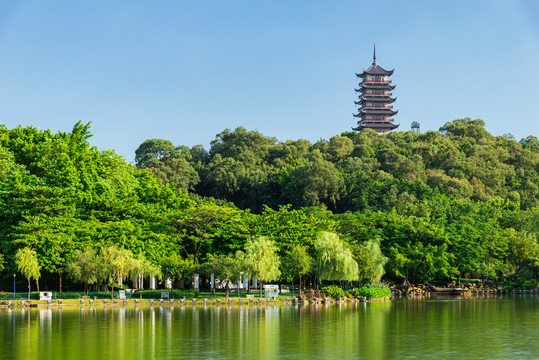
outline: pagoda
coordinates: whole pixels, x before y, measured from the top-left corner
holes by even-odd
[[[374,47],[373,63],[367,70],[363,70],[361,74],[356,74],[357,78],[361,78],[362,80],[359,85],[359,89],[354,89],[359,95],[359,99],[354,103],[360,107],[354,117],[359,118],[357,125],[353,130],[360,131],[366,128],[370,128],[381,134],[385,134],[399,127],[393,123],[392,116],[396,115],[398,111],[394,111],[392,104],[397,99],[391,97],[393,93],[390,93],[395,87],[388,78],[393,74],[394,70],[389,71],[384,69],[377,64],[376,57],[376,48]]]

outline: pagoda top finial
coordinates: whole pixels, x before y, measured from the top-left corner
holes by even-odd
[[[374,42],[374,46],[373,59],[373,65],[377,65],[376,56],[376,47]]]

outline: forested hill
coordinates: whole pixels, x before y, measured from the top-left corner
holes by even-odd
[[[495,137],[487,132],[481,120],[461,119],[446,124],[436,133],[395,132],[382,136],[373,132],[345,133],[313,144],[306,140],[289,140],[285,142],[240,128],[219,133],[208,152],[201,146],[177,146],[166,140],[147,140],[136,150],[136,166],[129,164],[113,152],[99,150],[91,146],[89,126],[78,122],[71,133],[54,133],[30,127],[7,128],[0,124],[0,278],[9,279],[16,270],[15,253],[26,247],[36,252],[45,288],[81,248],[95,254],[111,245],[126,249],[162,267],[163,274],[172,279],[190,279],[190,274],[218,254],[227,256],[245,248],[250,238],[270,238],[282,260],[279,281],[290,281],[294,276],[289,255],[300,247],[313,259],[321,259],[315,244],[321,239],[350,255],[359,266],[359,275],[323,275],[321,267],[315,267],[303,274],[308,278],[378,281],[383,273],[388,281],[448,279],[453,276],[477,276],[504,279],[508,277],[533,276],[539,269],[539,175],[539,141],[533,135],[518,142],[509,136]],[[107,277],[95,282],[109,285],[114,282]]]
[[[399,213],[414,213],[436,205],[440,197],[447,197],[451,200],[484,202],[499,198],[510,202],[524,210],[537,208],[539,199],[539,141],[534,135],[516,142],[511,135],[494,137],[485,130],[483,120],[466,118],[447,123],[439,131],[417,132],[393,132],[382,137],[369,129],[360,133],[348,132],[313,144],[306,140],[288,140],[283,142],[240,127],[232,131],[228,129],[217,135],[208,152],[200,146],[190,148],[173,145],[170,141],[157,139],[146,140],[136,151],[136,165],[140,168],[147,168],[165,183],[174,183],[183,190],[232,202],[240,208],[260,212],[265,205],[275,209],[278,205],[291,204],[295,208],[323,205],[333,212],[372,210],[388,211],[395,208]]]

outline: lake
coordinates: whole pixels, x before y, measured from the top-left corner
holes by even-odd
[[[128,306],[43,308],[37,309],[0,309],[0,359],[267,359],[454,359],[458,358],[493,359],[530,359],[539,357],[539,296],[525,295],[506,295],[477,298],[436,300],[422,299],[398,299],[386,302],[303,305],[206,306]]]

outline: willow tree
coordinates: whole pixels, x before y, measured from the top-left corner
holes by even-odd
[[[69,260],[66,267],[66,272],[71,279],[77,282],[82,282],[84,285],[84,289],[85,295],[88,295],[88,290],[89,286],[98,282],[99,278],[99,269],[101,265],[101,260],[94,248],[87,247],[81,250],[79,249],[75,250],[72,256]]]
[[[340,239],[337,234],[329,232],[323,232],[316,240],[315,245],[317,272],[320,280],[333,280],[342,281],[340,280],[353,281],[359,279],[359,270],[357,262],[354,259],[351,249],[344,244]]]
[[[353,249],[354,257],[358,264],[359,268],[359,278],[362,282],[364,280],[372,283],[379,283],[382,277],[385,273],[385,265],[388,261],[388,258],[383,255],[380,248],[380,239],[376,238],[368,241],[361,245],[356,245]]]
[[[105,268],[103,270],[107,275],[109,282],[112,286],[111,295],[111,299],[113,299],[114,284],[118,282],[120,278],[123,279],[132,272],[135,263],[132,252],[126,249],[120,248],[114,245],[112,245],[101,249],[101,254]]]
[[[15,255],[15,262],[19,271],[28,281],[28,300],[30,300],[31,286],[31,279],[33,279],[37,282],[40,277],[41,266],[39,265],[36,252],[28,247],[26,247],[18,250]],[[39,283],[38,286],[38,291],[39,289]]]
[[[245,246],[245,255],[244,264],[249,270],[249,274],[255,276],[260,282],[260,296],[262,296],[262,292],[263,282],[265,282],[277,279],[281,275],[281,271],[279,269],[281,261],[277,252],[278,250],[274,241],[266,237],[257,237],[249,240],[248,241]]]
[[[131,280],[134,281],[140,280],[142,282],[145,276],[150,274],[160,279],[162,275],[160,266],[156,265],[151,262],[145,257],[144,253],[140,253],[137,257],[132,260],[132,264],[130,270]],[[139,293],[142,300],[142,285]]]

